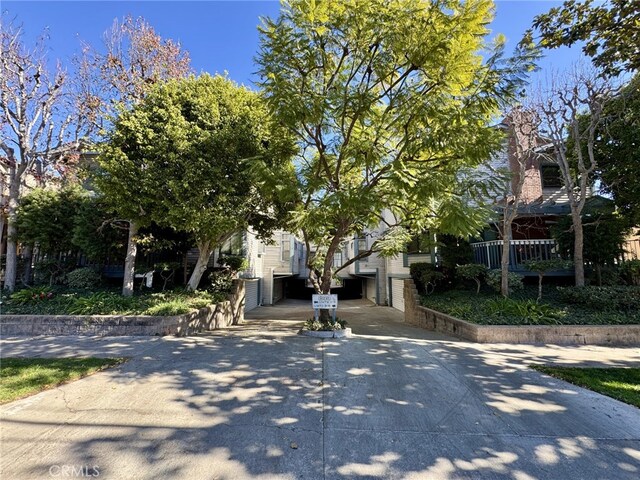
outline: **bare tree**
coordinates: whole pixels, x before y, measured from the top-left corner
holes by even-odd
[[[526,197],[524,190],[527,181],[539,182],[535,153],[539,143],[539,135],[538,130],[541,119],[531,107],[516,107],[505,118],[504,122],[507,132],[507,154],[510,174],[504,197],[500,203],[502,215],[498,223],[498,227],[502,236],[501,277],[501,295],[509,297],[508,274],[514,221],[518,215],[520,206],[535,199]]]
[[[28,180],[35,186],[42,185],[51,166],[59,157],[55,152],[77,149],[77,145],[86,124],[75,115],[76,108],[68,89],[67,74],[59,63],[51,73],[46,62],[46,34],[40,37],[33,48],[28,48],[23,41],[22,29],[4,19],[0,34],[0,148],[6,158],[8,192],[6,210],[7,248],[4,288],[11,292],[15,289],[17,272],[17,212],[23,187]]]
[[[597,168],[594,147],[597,130],[603,116],[603,108],[607,99],[612,93],[612,84],[596,72],[576,67],[571,74],[553,78],[548,89],[542,92],[536,102],[544,127],[543,133],[548,139],[552,148],[547,154],[559,167],[568,198],[571,214],[574,243],[575,286],[584,286],[585,282],[583,250],[584,242],[582,213],[593,182],[593,175]]]
[[[188,53],[182,49],[179,43],[164,39],[142,18],[135,19],[128,15],[121,21],[117,19],[103,37],[103,50],[98,50],[88,45],[84,45],[82,54],[76,61],[80,86],[79,91],[83,99],[82,103],[88,107],[89,118],[103,131],[108,130],[112,118],[117,112],[117,108],[129,108],[141,101],[149,90],[157,83],[168,79],[188,76],[192,72]],[[126,296],[132,295],[137,245],[137,234],[145,216],[144,206],[139,206],[129,220],[129,232],[122,293]]]

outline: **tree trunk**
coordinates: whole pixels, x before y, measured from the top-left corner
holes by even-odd
[[[15,290],[17,275],[17,213],[19,193],[20,188],[19,179],[15,181],[13,177],[9,191],[9,199],[7,221],[7,248],[4,287],[7,291],[12,292]]]
[[[129,221],[129,231],[127,249],[125,261],[122,295],[129,297],[133,295],[134,289],[135,267],[135,262],[137,251],[137,243],[136,236],[139,230],[139,225],[134,221]]]
[[[509,296],[509,288],[508,279],[509,269],[510,251],[512,232],[511,221],[505,218],[503,229],[503,238],[501,262],[501,293],[505,298]]]
[[[581,215],[573,212],[572,217],[574,232],[574,254],[575,276],[575,286],[585,286],[585,278],[583,254],[584,242],[584,238],[582,220]]]
[[[206,271],[209,260],[214,249],[211,246],[211,242],[198,243],[199,254],[198,259],[188,283],[187,289],[194,292],[198,287],[203,274]]]
[[[32,269],[33,253],[34,249],[32,245],[27,245],[24,249],[23,257],[24,261],[24,269],[22,273],[22,283],[25,285],[29,285],[31,278]]]
[[[538,276],[538,294],[537,301],[540,301],[542,298],[542,288],[543,276],[544,274],[543,273],[539,273]]]
[[[602,267],[600,264],[596,264],[595,266],[596,276],[596,281],[598,286],[602,286]]]

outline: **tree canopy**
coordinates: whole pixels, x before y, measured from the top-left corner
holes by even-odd
[[[285,141],[277,137],[279,133],[259,95],[223,77],[205,75],[170,81],[157,86],[132,110],[122,112],[116,121],[114,131],[101,156],[97,184],[121,215],[148,223],[152,222],[193,234],[201,254],[189,286],[196,289],[212,251],[233,233],[252,224],[263,231],[275,227],[277,220],[276,192],[262,190],[254,174],[253,163],[259,162],[284,178],[288,174]]]
[[[265,19],[261,29],[261,49],[257,60],[267,101],[281,122],[295,135],[300,149],[296,162],[300,200],[295,213],[295,226],[303,233],[307,246],[316,245],[316,254],[309,259],[315,289],[326,293],[332,276],[333,256],[341,242],[385,223],[386,234],[369,243],[369,249],[360,253],[361,257],[377,251],[387,254],[398,253],[412,234],[428,229],[466,235],[476,231],[486,214],[478,200],[487,182],[475,182],[469,172],[487,159],[500,146],[501,133],[490,125],[504,104],[514,98],[528,69],[533,68],[534,53],[524,47],[512,60],[503,58],[503,38],[489,45],[485,39],[493,12],[493,2],[485,0],[456,1],[374,0],[363,2],[293,0],[284,3],[278,19]],[[349,258],[340,269],[354,262]]]
[[[534,30],[539,31],[541,46],[547,48],[557,48],[561,46],[570,46],[578,42],[584,42],[582,49],[587,56],[591,57],[595,65],[600,68],[608,75],[616,75],[623,71],[632,71],[640,69],[640,9],[636,0],[608,0],[603,2],[567,0],[559,7],[553,7],[547,13],[537,16],[533,23],[533,28],[525,36],[526,42],[530,41]]]
[[[603,190],[612,195],[621,212],[628,220],[631,225],[640,225],[640,177],[638,173],[640,169],[640,74],[638,74],[623,88],[605,104],[602,124],[599,129],[595,144],[595,152],[599,168],[596,176],[601,180]]]

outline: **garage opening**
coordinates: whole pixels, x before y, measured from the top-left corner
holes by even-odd
[[[343,280],[343,284],[341,287],[331,288],[331,294],[337,294],[339,300],[349,300],[365,298],[364,284],[362,278],[348,278]],[[311,296],[315,293],[312,287],[307,287],[306,283],[306,279],[296,278],[283,279],[284,283],[284,298],[307,300],[311,301]]]

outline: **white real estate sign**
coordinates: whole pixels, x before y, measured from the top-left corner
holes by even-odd
[[[317,321],[319,317],[319,311],[323,309],[332,310],[332,315],[334,323],[336,319],[336,313],[338,302],[338,296],[334,294],[324,295],[316,294],[312,294],[312,304],[314,311],[314,316]]]
[[[337,309],[338,301],[338,296],[334,294],[324,295],[316,294],[312,294],[312,304],[314,309]]]

